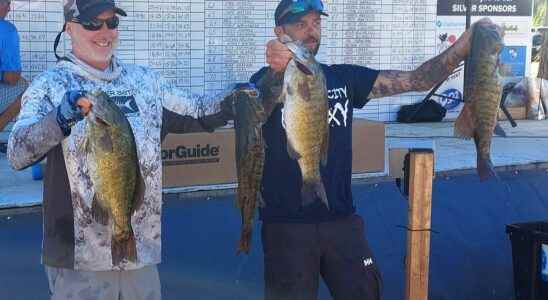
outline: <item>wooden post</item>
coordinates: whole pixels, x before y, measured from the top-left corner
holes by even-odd
[[[428,286],[429,264],[430,242],[431,216],[431,206],[434,158],[433,151],[429,150],[413,150],[410,152],[409,189],[409,203],[407,245],[406,268],[406,300],[426,300],[428,297]]]

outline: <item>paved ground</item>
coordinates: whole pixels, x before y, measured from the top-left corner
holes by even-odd
[[[37,181],[32,179],[31,167],[21,171],[13,171],[9,165],[5,154],[0,152],[0,208],[29,206],[33,205],[40,204],[42,199],[42,181]]]

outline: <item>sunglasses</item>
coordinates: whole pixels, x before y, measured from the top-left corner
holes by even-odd
[[[105,20],[93,19],[89,21],[85,21],[76,19],[72,20],[76,23],[77,23],[81,24],[84,29],[90,31],[96,31],[100,30],[103,26],[103,24],[106,24],[108,29],[112,30],[117,28],[119,24],[119,19],[117,16],[113,16],[113,17]]]
[[[323,3],[319,0],[296,0],[289,6],[280,14],[279,19],[281,19],[285,17],[288,13],[296,14],[311,10],[315,10],[321,12],[323,12],[324,8]]]

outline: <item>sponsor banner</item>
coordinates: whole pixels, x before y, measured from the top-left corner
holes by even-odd
[[[503,65],[503,75],[506,77],[524,77],[526,73],[526,50],[527,50],[525,46],[506,46],[501,52],[500,56],[500,60]]]
[[[532,0],[471,0],[471,16],[532,16]],[[466,12],[465,0],[438,0],[437,15],[440,16],[464,16]]]
[[[504,41],[506,46],[501,52],[500,61],[503,65],[501,71],[503,82],[519,77],[527,76],[529,73],[531,52],[532,0],[507,1],[497,0],[473,0],[472,3],[477,5],[494,4],[515,5],[517,11],[502,13],[473,13],[471,20],[475,22],[484,17],[488,17],[495,23],[501,26],[505,31]],[[458,38],[465,30],[465,20],[464,13],[450,13],[455,5],[464,5],[464,0],[438,0],[438,14],[435,25],[436,29],[436,50],[438,54],[444,51],[454,44]],[[464,67],[458,72],[450,76],[437,91],[438,96],[432,98],[442,104],[448,111],[445,120],[453,120],[458,116],[463,105]],[[480,8],[476,7],[476,11]]]
[[[161,154],[162,158],[163,186],[165,188],[235,183],[237,180],[235,144],[235,133],[233,129],[223,128],[210,133],[168,134],[162,144]],[[385,167],[385,128],[384,123],[365,120],[355,120],[352,124],[352,149],[367,149],[369,155],[361,155],[361,151],[353,151],[352,166],[352,173],[383,172]]]

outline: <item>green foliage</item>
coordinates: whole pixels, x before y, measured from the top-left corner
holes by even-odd
[[[548,7],[548,0],[535,0],[534,3],[533,28],[534,27],[544,26],[548,25],[543,23],[547,22],[545,20]]]

